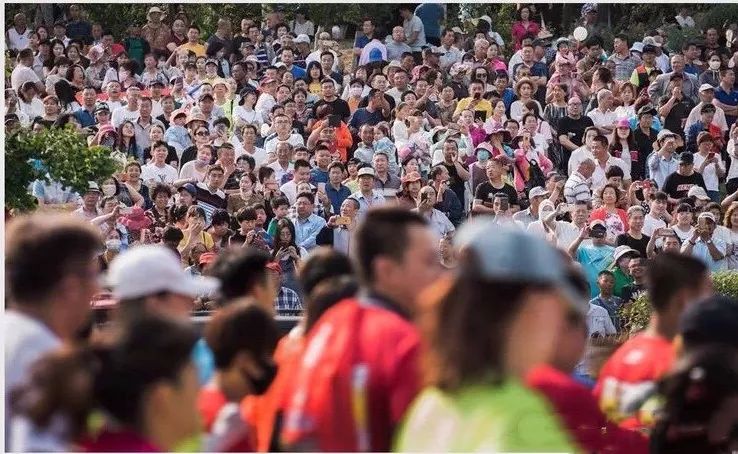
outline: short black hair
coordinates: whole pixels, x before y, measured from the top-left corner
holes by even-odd
[[[389,207],[383,207],[371,210],[367,213],[363,223],[359,227],[355,234],[356,245],[356,253],[359,277],[368,284],[372,283],[375,279],[373,266],[376,258],[386,256],[398,261],[402,261],[408,246],[408,229],[413,226],[426,226],[427,224],[424,218],[417,214],[401,208]]]
[[[707,275],[708,269],[702,261],[693,257],[680,254],[664,253],[656,256],[651,262],[647,270],[648,289],[650,300],[656,312],[661,313],[668,311],[674,295],[684,289],[694,289],[699,287],[701,282]]]
[[[212,275],[221,280],[220,295],[223,302],[250,295],[256,285],[268,285],[268,274],[265,266],[271,261],[270,255],[262,250],[248,247],[244,248],[239,247],[227,250],[220,254],[211,269]]]
[[[212,213],[211,220],[211,225],[215,225],[230,224],[231,220],[230,214],[225,210],[221,209],[217,209]]]
[[[302,192],[297,195],[296,200],[297,200],[301,198],[306,198],[312,204],[316,203],[315,202],[315,196],[310,192]]]
[[[255,221],[257,218],[256,210],[252,207],[244,207],[237,212],[235,217],[237,222],[240,223],[244,221]]]
[[[311,166],[309,162],[305,160],[301,159],[299,159],[294,162],[294,170],[296,171],[300,168],[311,168]]]
[[[623,178],[624,177],[624,173],[622,169],[618,166],[612,166],[606,171],[605,175],[607,179],[614,177],[619,177]]]
[[[239,352],[248,352],[255,360],[259,361],[272,355],[276,347],[279,336],[277,327],[271,316],[262,308],[254,304],[237,304],[219,310],[205,328],[204,337],[214,356],[214,364],[217,369],[224,369],[230,366]]]
[[[285,206],[289,207],[290,206],[290,202],[289,201],[286,197],[282,196],[280,197],[276,197],[271,201],[271,205],[273,209],[277,209],[281,206]]]

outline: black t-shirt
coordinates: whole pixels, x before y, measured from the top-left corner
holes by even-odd
[[[350,109],[347,102],[339,98],[338,98],[330,102],[323,100],[316,102],[313,108],[313,117],[317,118],[317,109],[321,106],[327,104],[331,106],[333,110],[332,113],[335,115],[340,115],[343,121],[347,122],[351,114]]]
[[[638,126],[634,132],[633,138],[634,136],[635,148],[639,154],[639,159],[637,164],[643,168],[637,169],[639,173],[632,171],[631,172],[634,181],[636,179],[636,175],[645,175],[645,167],[649,156],[653,151],[653,144],[656,140],[657,136],[657,131],[651,128],[648,135],[643,132]]]
[[[694,172],[689,176],[682,175],[677,172],[674,172],[666,178],[663,189],[669,196],[675,199],[679,199],[687,197],[688,191],[692,186],[697,185],[706,190],[705,184],[702,175],[696,172]]]
[[[485,204],[492,204],[495,194],[500,193],[506,194],[509,200],[509,205],[518,205],[518,196],[516,190],[511,186],[505,183],[502,188],[496,188],[488,181],[484,182],[479,184],[475,191],[474,199],[482,200]]]
[[[567,115],[560,119],[556,129],[559,135],[567,135],[570,141],[581,147],[585,129],[590,126],[593,126],[593,122],[591,118],[587,116],[582,116],[578,119],[574,119]]]
[[[664,123],[664,128],[669,130],[676,134],[681,135],[684,139],[684,126],[683,121],[687,119],[691,111],[695,107],[695,103],[689,98],[685,96],[681,101],[676,102],[669,113],[666,117]],[[668,102],[671,97],[670,93],[669,95],[664,95],[660,100],[659,107],[663,107]]]
[[[647,246],[651,238],[643,233],[641,239],[636,239],[632,237],[627,233],[624,233],[617,236],[617,246],[625,245],[637,251],[641,254],[641,257],[647,257]]]
[[[456,195],[460,201],[464,199],[464,193],[465,191],[464,182],[459,175],[455,165],[449,165],[445,163],[445,162],[441,164],[448,170],[449,176],[449,187]]]

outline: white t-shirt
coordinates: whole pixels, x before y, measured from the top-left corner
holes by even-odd
[[[595,333],[599,333],[601,335],[607,335],[616,334],[616,329],[606,309],[590,302],[587,317],[588,332],[590,336]]]
[[[314,36],[314,25],[311,21],[307,20],[302,24],[301,24],[296,21],[291,21],[292,30],[296,35],[305,34],[309,36]]]
[[[594,160],[594,157],[590,150],[585,146],[582,146],[572,151],[568,164],[568,174],[570,175],[574,173],[578,168],[581,163],[587,159],[591,159]]]
[[[19,33],[14,26],[7,30],[8,48],[19,51],[29,47],[30,43],[30,35],[33,31],[27,28],[24,33]]]
[[[199,182],[204,181],[206,174],[206,170],[203,170],[203,172],[199,172],[195,167],[195,161],[191,161],[184,164],[181,169],[179,175],[180,179],[195,179]]]
[[[257,134],[258,134],[264,121],[261,112],[253,109],[249,110],[242,106],[236,106],[233,111],[233,115],[234,125],[239,120],[244,123],[249,124],[255,125],[257,128]]]
[[[650,212],[644,216],[644,225],[642,229],[642,233],[647,236],[651,237],[656,230],[662,228],[666,228],[667,226],[666,222],[660,219],[655,218]]]
[[[406,41],[411,48],[413,52],[420,52],[426,44],[426,40],[424,26],[421,20],[418,16],[414,15],[408,20],[404,20],[403,25]],[[415,42],[411,44],[409,42],[414,32],[418,32],[418,36]]]
[[[721,169],[724,173],[725,169],[725,164],[721,158],[719,152],[714,155],[717,159],[717,164],[711,163],[706,166],[701,174],[704,180],[705,186],[708,191],[719,191],[719,179],[717,173],[717,168]],[[694,167],[697,172],[703,163],[708,158],[700,153],[694,153]]]
[[[556,247],[563,249],[567,249],[574,241],[580,233],[580,231],[574,224],[563,221],[556,221],[555,233],[557,238]],[[527,231],[537,237],[547,240],[547,234],[544,228],[541,220],[537,220],[528,225]]]
[[[178,171],[173,167],[165,163],[162,167],[158,167],[152,162],[141,167],[142,168],[140,177],[143,181],[148,182],[152,180],[157,183],[163,183],[170,184],[178,179]]]
[[[126,121],[131,121],[135,123],[139,118],[139,110],[130,111],[127,106],[123,106],[116,109],[112,112],[111,120],[111,124],[117,129]]]
[[[19,425],[26,430],[18,430],[14,428],[12,440],[8,430],[10,426],[9,422],[10,408],[8,398],[11,391],[28,379],[29,369],[33,363],[47,353],[59,348],[62,342],[48,327],[39,321],[12,309],[7,309],[3,321],[3,331],[5,335],[5,426],[6,446],[13,450],[27,446],[28,439],[23,439],[31,436],[32,427],[28,423]]]
[[[595,160],[595,170],[592,176],[592,191],[595,192],[604,187],[607,182],[606,173],[611,167],[615,166],[619,167],[623,170],[624,174],[626,170],[626,165],[621,158],[611,157],[607,160],[604,170]],[[627,173],[625,179],[630,178]]]
[[[25,66],[19,63],[13,70],[11,74],[11,85],[13,89],[17,92],[22,85],[27,82],[39,83],[41,81],[38,76],[33,70],[32,68]]]
[[[298,134],[291,134],[287,140],[293,147],[304,146],[304,140],[302,136]],[[267,153],[275,152],[277,145],[280,141],[276,135],[275,137],[269,140],[264,144],[264,148]]]
[[[586,115],[592,119],[594,126],[601,127],[608,127],[612,126],[618,120],[617,114],[613,111],[602,112],[600,109],[594,109]]]
[[[269,118],[272,108],[277,104],[276,99],[271,94],[267,93],[262,93],[259,97],[256,104],[254,108],[257,112],[259,112],[262,118]]]

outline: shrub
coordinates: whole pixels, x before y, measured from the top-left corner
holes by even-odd
[[[624,329],[626,333],[635,333],[644,329],[648,325],[652,310],[648,297],[644,295],[636,301],[622,308],[620,312],[621,317],[624,322]],[[736,298],[738,299],[738,271],[723,271],[712,274],[713,285],[716,293]]]
[[[109,148],[100,146],[88,147],[85,138],[69,127],[62,129],[46,129],[37,133],[27,130],[23,130],[7,135],[5,143],[5,200],[6,208],[21,210],[31,210],[35,205],[35,200],[27,190],[34,180],[56,181],[80,194],[86,191],[89,181],[98,182],[113,175],[120,165],[112,156]]]

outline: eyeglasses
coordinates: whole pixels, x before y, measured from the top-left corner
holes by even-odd
[[[205,136],[209,133],[206,131],[198,131],[197,133],[196,131],[196,136]]]

